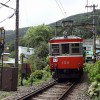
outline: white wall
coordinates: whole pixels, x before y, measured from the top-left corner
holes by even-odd
[[[20,55],[23,53],[26,57],[34,53],[34,48],[31,48],[19,46],[18,48],[19,52],[18,57],[19,55],[19,61],[20,59]]]

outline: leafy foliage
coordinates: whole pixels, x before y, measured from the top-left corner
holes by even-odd
[[[40,46],[37,47],[35,51],[35,53],[38,57],[43,58],[47,56],[49,52],[48,48],[48,44],[44,42],[40,43]]]
[[[52,29],[48,26],[43,24],[43,25],[36,26],[34,27],[30,27],[26,33],[24,37],[24,38],[26,41],[26,45],[30,47],[35,47],[39,46],[41,42],[48,42],[48,41],[52,36]]]
[[[93,35],[92,26],[88,27],[83,26],[86,24],[92,24],[93,21],[92,12],[88,12],[90,13],[84,13],[71,16],[68,17],[58,21],[57,22],[58,27],[60,24],[61,26],[62,21],[67,20],[68,21],[69,20],[73,20],[73,24],[76,25],[82,25],[78,27],[76,26],[78,28],[74,28],[73,26],[73,34],[81,37],[85,39],[87,38],[91,38]],[[100,35],[100,19],[99,14],[100,16],[100,10],[96,10],[95,13],[95,15],[99,15],[95,17],[95,22],[97,35]],[[62,31],[60,28],[57,32],[58,34],[58,36],[60,36]],[[49,25],[53,27],[57,24],[53,23],[51,24]],[[69,33],[67,34],[70,35],[70,32],[67,30],[69,29],[65,30]]]
[[[94,96],[99,96],[100,94],[99,95],[100,89],[100,61],[98,61],[94,64],[87,64],[86,62],[85,67],[85,69],[84,69],[88,74],[88,76],[90,80],[91,84],[89,88],[88,92],[90,95],[90,96],[94,98]]]
[[[29,29],[26,34],[24,38],[27,42],[27,43],[29,47],[32,42],[32,45],[31,46],[35,48],[34,54],[29,57],[28,60],[28,61],[31,65],[32,71],[39,70],[43,69],[47,64],[46,59],[48,55],[49,52],[48,47],[48,43],[47,45],[48,39],[50,39],[52,35],[52,29],[50,27],[43,24],[44,25],[40,25],[35,27],[29,28]]]
[[[41,79],[43,76],[43,72],[41,70],[37,70],[33,73],[32,73],[30,77],[31,77],[35,79]]]
[[[15,38],[16,33],[15,35],[15,30],[8,30],[7,32],[6,30],[5,39],[7,43],[10,42],[11,42],[16,39]],[[19,31],[19,37],[23,37],[23,36],[26,32],[28,28],[29,27],[24,27],[26,28],[20,28]]]
[[[34,35],[30,35],[31,38],[32,38],[31,36],[35,37],[33,36],[36,35],[37,33],[37,35],[34,40],[37,38],[40,39],[38,38],[44,39],[40,37],[39,33],[42,33],[40,32],[42,31],[44,32],[40,35],[45,36],[45,37],[48,41],[49,37],[48,39],[46,32],[48,33],[48,31],[52,29],[48,28],[47,27],[45,31],[44,29],[44,26],[46,25],[42,26],[40,24],[40,27],[38,27],[38,29],[35,28],[38,26],[34,27],[30,27],[30,28],[28,27],[24,28],[20,28],[19,31],[19,37],[23,37],[26,33],[29,34],[31,33],[34,34]],[[87,12],[89,13],[84,13],[71,16],[68,17],[60,20],[58,22],[57,20],[57,25],[61,25],[62,21],[65,20],[73,20],[75,24],[81,24],[88,23],[92,23],[92,19],[93,21],[91,14],[92,16],[92,12]],[[78,36],[82,36],[84,38],[89,38],[93,35],[92,34],[90,31],[86,30],[83,28],[81,32],[77,31],[76,32],[76,33],[73,33],[76,34],[77,32],[77,34]],[[11,42],[9,41],[15,40],[15,31],[13,30],[9,30],[7,31],[6,32],[6,36],[5,40],[6,38],[6,42]],[[100,33],[100,17],[98,16],[94,16],[96,17],[95,24],[97,25],[96,27],[97,35],[99,35]],[[48,26],[52,27],[53,30],[53,32],[56,24],[55,22],[48,25]],[[100,10],[96,10],[95,15],[100,15]],[[33,43],[30,38],[30,42],[26,42],[28,46],[28,43],[32,44],[30,45],[30,47]],[[61,35],[62,35],[60,31],[62,30],[58,30],[58,34]],[[81,30],[79,27],[78,30]],[[41,28],[43,29],[41,30],[39,28]],[[29,41],[29,36],[28,38]]]
[[[15,51],[12,51],[9,56],[11,58],[15,58]]]
[[[29,83],[33,84],[38,83],[43,81],[47,81],[50,77],[51,79],[51,76],[50,71],[46,71],[45,69],[43,70],[36,70],[36,71],[31,73],[30,77],[27,81],[27,84],[31,84]],[[47,67],[46,66],[46,68],[47,68]],[[24,84],[25,84],[25,83],[24,82]]]
[[[85,64],[85,70],[88,74],[89,78],[91,82],[96,81],[100,82],[100,61],[98,61],[94,64]]]
[[[34,54],[31,55],[28,59],[28,61],[31,65],[32,71],[37,70],[43,69],[47,64],[46,62],[46,58],[48,54],[48,45],[46,43],[42,42],[40,46],[39,46],[35,49]]]

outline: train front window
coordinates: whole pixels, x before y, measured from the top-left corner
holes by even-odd
[[[62,54],[64,55],[69,54],[69,44],[62,44]]]
[[[80,52],[80,48],[79,50],[80,46],[79,43],[73,43],[71,46],[72,50],[72,54],[79,54]]]
[[[53,56],[60,55],[59,50],[59,44],[52,44],[52,54]]]

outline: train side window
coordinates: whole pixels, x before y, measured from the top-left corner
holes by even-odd
[[[60,55],[59,50],[59,44],[52,44],[52,53],[53,57],[55,55]]]
[[[71,46],[72,50],[72,54],[79,54],[80,52],[80,47],[79,43],[73,43]]]
[[[66,54],[64,55],[69,54],[69,44],[62,44],[62,54]]]

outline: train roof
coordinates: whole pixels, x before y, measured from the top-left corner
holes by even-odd
[[[71,36],[67,36],[66,38],[64,36],[60,37],[55,37],[50,40],[54,40],[63,39],[82,39],[80,37],[73,35],[69,35]]]
[[[61,37],[55,37],[49,40],[50,43],[61,42],[83,42],[83,39],[79,37],[74,35],[69,35],[71,36],[63,37],[65,36]]]

